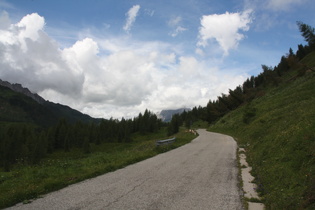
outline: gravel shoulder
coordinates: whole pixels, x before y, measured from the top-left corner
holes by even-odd
[[[236,142],[229,136],[208,132],[205,130],[198,130],[199,136],[190,143],[174,150],[167,152],[116,171],[99,176],[67,187],[63,189],[46,195],[41,198],[36,200],[29,204],[18,204],[9,209],[129,209],[231,209],[243,209],[241,201],[241,193],[238,187],[238,172],[236,156],[237,146]]]

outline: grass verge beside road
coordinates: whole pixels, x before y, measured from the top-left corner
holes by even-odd
[[[246,151],[247,160],[253,168],[252,173],[258,186],[257,190],[262,197],[266,205],[267,209],[315,209],[315,108],[315,74],[311,73],[288,84],[282,84],[278,87],[269,90],[265,95],[238,109],[231,112],[222,118],[215,124],[211,126],[209,130],[226,134],[233,136],[237,141],[240,147],[244,147]]]
[[[27,203],[41,195],[60,189],[74,183],[125,167],[126,166],[154,156],[159,154],[181,146],[188,143],[197,136],[187,133],[183,127],[180,132],[176,135],[176,141],[172,144],[156,148],[155,141],[160,140],[165,138],[165,132],[162,130],[161,132],[144,136],[138,135],[133,136],[134,141],[128,144],[114,143],[109,143],[98,145],[91,145],[91,154],[83,154],[82,151],[73,149],[69,152],[60,151],[50,155],[38,164],[33,166],[28,166],[21,164],[16,166],[12,171],[8,172],[0,171],[0,208],[11,206],[19,202]]]

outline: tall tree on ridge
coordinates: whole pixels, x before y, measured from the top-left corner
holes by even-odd
[[[300,21],[298,21],[297,24],[301,33],[304,38],[307,43],[308,41],[309,47],[311,47],[313,51],[315,48],[315,29],[312,27]]]

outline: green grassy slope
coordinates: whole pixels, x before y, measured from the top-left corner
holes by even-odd
[[[252,174],[255,176],[255,181],[266,205],[268,209],[315,209],[315,72],[307,72],[304,76],[283,83],[277,87],[267,90],[265,95],[252,101],[251,103],[243,106],[231,112],[222,118],[215,124],[210,127],[209,130],[223,133],[231,135],[238,141],[239,147],[245,147],[249,163],[253,168]],[[315,52],[305,57],[302,62],[311,67],[315,66]],[[300,70],[297,68],[296,73]]]

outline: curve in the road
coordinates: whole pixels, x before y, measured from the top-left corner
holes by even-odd
[[[36,200],[29,204],[18,204],[11,209],[129,209],[181,209],[242,209],[240,197],[240,191],[237,186],[238,180],[238,172],[236,158],[236,152],[237,144],[231,137],[215,133],[211,133],[204,130],[198,130],[199,136],[190,143],[179,148],[132,165],[122,169],[76,184],[70,186],[58,191],[46,195],[42,198]]]

